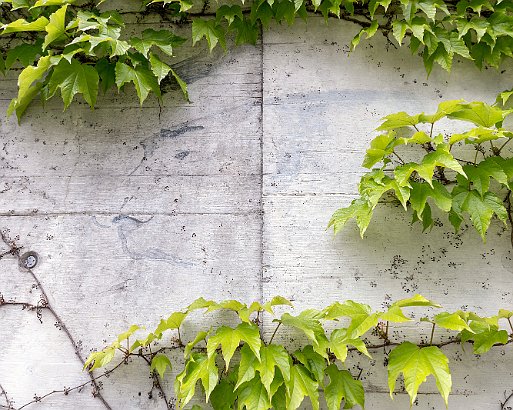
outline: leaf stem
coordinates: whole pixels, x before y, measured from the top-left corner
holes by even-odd
[[[498,151],[498,155],[496,156],[499,156],[502,150],[511,140],[511,138],[510,138],[508,139],[507,140],[507,141],[499,147]]]
[[[270,339],[268,344],[271,344],[276,334],[282,323],[281,320],[276,327]]]
[[[405,162],[394,150],[393,153],[397,158],[398,158],[401,163],[402,164],[403,164],[404,166]]]
[[[429,345],[432,346],[433,344],[433,338],[436,324],[434,323],[433,323],[431,331],[431,333]]]

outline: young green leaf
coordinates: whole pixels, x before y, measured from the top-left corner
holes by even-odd
[[[99,83],[99,76],[97,72],[92,66],[81,64],[78,60],[74,59],[70,63],[63,58],[55,68],[49,83],[50,96],[54,95],[58,88],[60,89],[65,108],[68,108],[76,94],[81,93],[85,100],[92,108],[96,105],[96,101],[98,93]]]
[[[476,354],[482,354],[487,352],[496,344],[507,344],[509,337],[507,330],[500,330],[497,326],[484,322],[476,321],[472,321],[470,325],[472,331],[467,330],[463,330],[460,336],[462,343],[469,341],[473,341],[473,352]]]
[[[392,399],[397,378],[401,372],[404,376],[405,387],[410,397],[410,406],[415,401],[419,387],[423,383],[424,383],[429,375],[434,375],[437,387],[444,400],[447,405],[452,383],[450,371],[448,365],[448,358],[441,351],[438,347],[433,346],[421,348],[409,342],[405,342],[392,350],[389,356],[388,367],[388,382]]]
[[[326,357],[326,350],[328,343],[324,330],[319,320],[324,316],[319,311],[311,309],[312,310],[306,310],[302,312],[297,316],[293,316],[288,313],[284,313],[281,318],[280,321],[283,325],[293,327],[299,329],[313,342],[315,351],[325,357]]]
[[[44,31],[49,21],[46,17],[42,16],[35,21],[29,22],[24,19],[19,19],[11,23],[5,24],[0,27],[0,30],[2,30],[2,35],[19,32]]]
[[[259,372],[261,381],[269,395],[269,400],[272,399],[271,385],[275,377],[275,368],[279,369],[284,380],[288,382],[290,378],[290,370],[291,360],[286,350],[281,346],[273,344],[261,347],[260,352],[260,363],[256,363],[256,368]]]
[[[197,344],[206,339],[210,332],[205,331],[202,331],[198,332],[193,341],[189,342],[185,347],[184,352],[184,357],[187,358],[190,354],[192,350]]]
[[[302,350],[298,350],[294,352],[294,356],[298,361],[302,363],[307,370],[314,376],[315,380],[322,384],[324,380],[324,372],[326,368],[326,359],[322,356],[315,352],[311,345],[306,345]]]
[[[222,352],[226,365],[226,369],[228,369],[230,361],[239,345],[243,341],[248,344],[259,361],[260,359],[260,352],[261,342],[259,329],[257,325],[246,323],[240,323],[235,329],[225,326],[218,328],[215,334],[208,339],[207,344],[207,352],[209,357],[213,356],[219,344],[221,346]]]
[[[151,69],[153,73],[157,78],[159,85],[163,79],[168,75],[171,70],[171,67],[165,63],[161,61],[159,57],[151,52],[150,57]]]
[[[60,38],[66,32],[65,23],[67,7],[67,3],[59,9],[50,16],[49,23],[45,27],[47,34],[45,37],[43,45],[43,51],[54,41]]]
[[[210,398],[210,402],[214,410],[228,410],[233,409],[238,396],[235,392],[234,385],[231,379],[231,375],[228,375],[219,382],[212,392]]]
[[[331,380],[324,390],[326,400],[329,410],[339,410],[341,405],[342,400],[345,400],[343,409],[350,409],[359,404],[363,410],[365,406],[364,389],[361,381],[353,379],[352,375],[346,370],[339,370],[335,364],[331,364],[325,371],[329,378]]]
[[[370,306],[349,300],[343,303],[336,302],[324,310],[326,319],[331,320],[337,319],[341,317],[346,317],[351,319],[350,325],[347,329],[347,334],[350,339],[358,338],[377,325],[380,314],[378,313],[373,313]]]
[[[19,121],[24,112],[40,90],[42,86],[42,81],[50,69],[55,63],[56,60],[50,56],[40,57],[37,66],[28,66],[22,71],[18,78],[18,97],[12,100],[7,112],[9,116],[15,111]]]
[[[214,351],[211,355],[207,356],[206,354],[198,353],[193,353],[186,363],[185,368],[176,378],[175,383],[175,391],[178,402],[179,409],[183,409],[195,395],[196,382],[201,381],[206,397],[207,402],[211,394],[218,382],[219,378],[218,369],[216,365],[216,352]]]
[[[169,366],[170,371],[172,369],[172,365],[169,358],[166,355],[162,354],[158,354],[153,357],[153,358],[151,362],[150,370],[152,371],[156,370],[161,378],[163,378],[166,371]]]
[[[238,370],[238,375],[237,382],[234,389],[236,389],[243,384],[253,379],[259,366],[259,361],[257,357],[251,349],[246,343],[241,349],[240,354],[240,364]],[[274,372],[274,366],[273,369]]]
[[[349,220],[355,218],[360,231],[360,236],[363,237],[371,220],[373,212],[373,209],[369,201],[362,198],[357,198],[351,202],[349,207],[339,209],[335,211],[330,220],[327,228],[333,227],[334,233],[335,234],[339,233]]]
[[[307,369],[302,364],[296,364],[291,367],[291,375],[290,382],[286,383],[287,387],[287,409],[296,410],[301,404],[305,397],[309,397],[314,410],[319,410],[319,391],[318,393],[319,383],[313,380]]]
[[[268,393],[265,387],[258,377],[255,377],[254,379],[244,384],[239,388],[238,393],[238,404],[240,409],[255,410],[267,410],[271,408],[271,404]]]
[[[159,99],[161,97],[161,93],[157,79],[151,71],[141,66],[138,66],[134,68],[122,62],[117,62],[115,69],[116,79],[116,84],[119,90],[125,84],[131,82],[134,84],[135,88],[141,104],[146,100],[150,91],[154,92]]]
[[[488,105],[488,104],[481,102],[470,102],[472,103],[462,104],[461,109],[448,115],[449,118],[458,119],[471,122],[479,126],[488,127],[492,127],[502,123],[505,117],[511,114],[511,110],[503,110],[497,107]]]
[[[465,329],[470,330],[468,331],[473,332],[467,323],[457,312],[451,313],[443,312],[435,316],[433,320],[436,325],[443,328],[450,330],[461,331]]]
[[[215,48],[218,43],[225,49],[225,41],[224,32],[221,26],[220,26],[213,20],[194,19],[192,23],[192,37],[193,45],[199,41],[204,38],[206,39],[211,52]]]
[[[358,351],[371,358],[366,346],[362,339],[358,338],[352,338],[350,333],[349,336],[347,330],[342,328],[340,329],[336,329],[331,333],[330,339],[329,348],[343,364],[346,360],[348,352],[348,346],[354,346]]]

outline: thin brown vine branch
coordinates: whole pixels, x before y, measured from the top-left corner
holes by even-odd
[[[75,354],[83,366],[85,361],[81,354],[77,345],[71,333],[61,318],[53,308],[49,302],[48,296],[42,284],[32,269],[25,269],[30,274],[41,294],[41,301],[38,303],[52,314],[56,321],[59,329],[63,330],[73,347]],[[0,238],[10,249],[13,255],[21,266],[20,253],[21,247],[17,246],[13,240],[9,239],[4,231],[0,231]],[[92,384],[94,388],[93,392],[93,396],[99,399],[107,410],[111,410],[111,407],[103,397],[92,373],[88,373]],[[41,322],[42,319],[38,316]]]
[[[96,381],[101,378],[106,377],[112,373],[122,365],[126,362],[123,360],[111,369],[103,373],[98,376],[92,378],[88,381],[71,388],[65,388],[61,390],[55,390],[44,395],[40,396],[34,396],[34,399],[32,401],[28,402],[17,408],[12,410],[21,410],[33,404],[41,402],[44,399],[50,396],[60,393],[67,395],[71,392],[82,389],[89,384],[91,384],[93,388],[97,388]]]
[[[9,410],[13,409],[13,405],[11,401],[8,396],[7,392],[6,391],[0,383],[0,396],[4,396],[6,402],[6,406],[2,405],[1,407]]]
[[[504,402],[500,402],[500,410],[507,410],[512,408],[510,407],[506,407],[509,402],[513,399],[513,393],[512,391],[510,395],[506,397],[506,393],[505,396],[505,400]]]

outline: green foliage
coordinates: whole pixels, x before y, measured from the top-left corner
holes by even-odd
[[[402,310],[416,307],[441,308],[437,304],[419,295],[410,298],[396,301],[383,311],[374,311],[367,305],[352,301],[336,302],[321,310],[309,309],[294,315],[284,312],[278,319],[272,308],[277,305],[292,307],[290,302],[281,296],[263,304],[257,302],[247,305],[235,300],[227,300],[218,303],[201,298],[195,301],[184,310],[176,312],[161,320],[156,328],[130,344],[129,339],[143,330],[134,325],[103,350],[91,354],[84,366],[90,371],[107,366],[119,355],[123,362],[130,358],[143,358],[149,365],[154,378],[163,378],[173,366],[167,352],[177,349],[184,349],[185,364],[183,370],[176,376],[174,386],[178,409],[186,407],[197,394],[198,385],[214,409],[297,409],[308,400],[313,409],[324,407],[323,400],[329,410],[365,407],[365,396],[363,383],[349,371],[350,352],[371,357],[369,351],[392,347],[388,360],[388,381],[391,397],[395,390],[397,379],[402,375],[411,404],[415,401],[420,386],[432,375],[442,397],[447,405],[452,385],[449,360],[440,349],[449,342],[438,345],[431,340],[429,344],[406,342],[398,343],[390,339],[389,324],[414,320]],[[456,333],[449,343],[471,343],[475,354],[483,354],[496,345],[504,345],[513,342],[513,334],[509,335],[501,326],[511,326],[512,311],[501,309],[496,316],[482,317],[470,312],[443,312],[419,321],[418,326],[429,323],[428,331],[439,327]],[[234,326],[222,325],[215,329],[199,331],[191,341],[186,343],[181,339],[180,330],[189,315],[201,309],[207,314],[221,310],[232,313],[240,322]],[[293,352],[272,340],[283,325],[304,335],[307,343]],[[262,334],[260,326],[264,312],[272,316],[277,326],[269,339]],[[324,391],[324,400],[319,392]],[[175,333],[163,337],[168,332]]]
[[[169,30],[146,29],[139,35],[124,39],[125,25],[121,14],[113,10],[101,12],[94,2],[82,3],[64,0],[41,1],[27,0],[20,2],[0,2],[2,24],[0,38],[0,71],[22,68],[18,81],[19,90],[17,98],[13,99],[8,110],[9,115],[13,113],[20,119],[32,101],[38,96],[44,101],[53,97],[59,89],[66,109],[70,105],[76,94],[81,94],[86,103],[93,108],[96,104],[99,88],[105,93],[112,87],[122,90],[129,84],[133,84],[142,105],[151,91],[160,99],[161,95],[160,83],[166,79],[177,82],[187,99],[187,86],[169,64],[170,60],[174,55],[174,49],[186,41]]]
[[[495,217],[505,224],[510,220],[510,195],[513,178],[513,159],[507,156],[503,150],[513,137],[513,133],[503,127],[503,122],[513,111],[479,102],[466,103],[460,100],[442,102],[435,113],[431,115],[424,114],[410,115],[404,112],[388,115],[377,130],[385,132],[373,139],[364,159],[363,166],[372,169],[362,176],[358,189],[360,195],[348,207],[337,210],[328,224],[337,234],[350,219],[355,219],[362,238],[370,222],[374,209],[379,203],[387,200],[387,196],[398,201],[406,210],[411,209],[414,222],[421,221],[424,230],[429,229],[434,225],[432,206],[445,213],[457,233],[463,220],[469,219],[484,241],[491,221]],[[455,120],[469,127],[468,131],[450,135],[435,132],[434,124],[443,119]],[[408,161],[402,152],[419,159],[417,151],[421,152],[420,159]],[[412,147],[409,151],[405,149],[405,145]]]
[[[129,84],[133,85],[142,104],[151,92],[160,100],[162,81],[176,81],[188,100],[186,85],[172,68],[171,62],[177,48],[187,41],[170,30],[161,28],[161,23],[133,35],[125,26],[123,10],[109,10],[107,1],[35,0],[13,0],[0,2],[0,73],[15,68],[39,68],[39,77],[19,76],[19,89],[29,90],[13,100],[9,112],[21,117],[33,99],[39,96],[44,101],[53,97],[56,89],[60,89],[66,108],[79,92],[91,107],[95,106],[98,87],[104,92],[116,86],[119,90]],[[218,3],[215,16],[200,15],[190,0],[142,0],[141,19],[153,12],[161,17],[162,22],[192,22],[190,37],[193,45],[205,41],[211,51],[218,45],[226,49],[229,39],[238,44],[256,44],[262,27],[267,28],[272,20],[292,24],[297,17],[306,19],[310,13],[320,13],[327,19],[331,16],[352,21],[362,26],[351,42],[353,49],[364,39],[372,37],[379,32],[392,37],[398,44],[407,43],[413,53],[422,55],[426,70],[430,73],[435,63],[449,71],[455,56],[471,60],[480,68],[487,66],[498,67],[503,60],[513,56],[513,5],[510,1],[492,0],[459,1],[427,0],[257,0],[249,4]],[[362,226],[368,223],[372,210],[362,203],[354,205],[338,218],[357,218]],[[396,118],[391,118],[386,127],[393,127],[402,121],[414,121],[415,117],[410,118],[402,113]],[[383,147],[381,141],[376,141],[373,153],[368,154],[370,163]],[[513,92],[507,91],[499,96],[505,104]],[[426,134],[419,134],[412,139],[421,144]],[[52,65],[42,64],[41,59],[52,57]],[[436,162],[436,157],[445,155],[440,152],[431,159]],[[82,66],[82,72],[78,72],[78,65]],[[489,127],[494,124],[490,123],[481,126]]]
[[[409,342],[404,342],[392,350],[389,357],[388,370],[388,380],[391,396],[395,388],[397,378],[401,372],[404,376],[404,381],[406,390],[410,397],[410,405],[412,405],[417,396],[419,386],[424,383],[429,375],[434,375],[437,387],[447,406],[449,394],[452,386],[452,381],[448,364],[449,360],[441,351],[438,347],[433,346],[421,348],[414,344]]]

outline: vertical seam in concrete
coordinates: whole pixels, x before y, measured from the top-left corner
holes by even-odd
[[[262,24],[260,24],[260,154],[261,158],[260,171],[260,216],[261,220],[260,231],[260,264],[259,287],[259,291],[260,301],[263,302],[264,294],[264,284],[263,280],[264,274],[263,270],[264,268],[264,192],[264,36]]]

